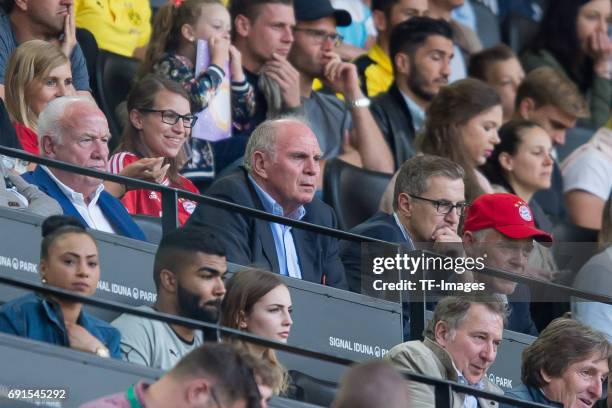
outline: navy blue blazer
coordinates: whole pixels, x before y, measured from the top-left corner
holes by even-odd
[[[394,216],[380,211],[362,223],[352,228],[350,232],[394,243],[403,244],[410,249],[414,249],[414,245],[411,241],[407,241],[404,237],[401,230],[395,221]],[[349,289],[354,292],[361,293],[362,276],[362,263],[361,244],[354,241],[341,241],[340,246],[340,254],[346,273]]]
[[[216,235],[222,242],[226,250],[227,260],[242,265],[253,265],[279,274],[279,268],[274,239],[268,221],[246,216],[233,211],[200,204],[189,219],[186,225],[206,228]],[[296,228],[291,228],[303,280],[343,289],[347,288],[344,269],[339,256],[338,243],[336,238]],[[205,192],[210,196],[260,210],[265,211],[252,183],[248,180],[246,170],[242,167],[218,180]],[[337,228],[336,216],[330,206],[315,198],[311,202],[304,205],[306,212],[303,221],[328,227]]]
[[[145,235],[138,225],[134,222],[120,200],[105,191],[102,191],[97,202],[103,213],[117,234],[131,238],[146,241]],[[84,227],[88,225],[66,195],[62,191],[49,175],[39,165],[34,171],[23,174],[22,177],[28,182],[35,185],[42,191],[49,196],[55,199],[61,206],[64,214],[73,216],[80,220]]]

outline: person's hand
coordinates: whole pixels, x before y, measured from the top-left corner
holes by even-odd
[[[144,158],[132,163],[129,165],[123,168],[119,175],[123,176],[161,184],[165,178],[170,165],[169,163],[164,165],[164,157],[160,157],[158,158]]]
[[[299,107],[301,103],[300,98],[300,80],[299,72],[291,65],[287,59],[273,52],[272,59],[265,63],[261,72],[266,74],[270,78],[277,82],[280,88],[283,101],[285,106],[289,108],[295,108]]]
[[[587,54],[594,60],[594,70],[597,75],[608,78],[610,77],[609,66],[609,60],[612,55],[612,43],[606,33],[597,31],[590,36],[587,41]]]
[[[341,93],[349,101],[353,101],[363,96],[360,89],[359,84],[357,69],[354,64],[342,61],[339,55],[333,52],[328,52],[325,56],[328,61],[324,68],[324,74],[323,83],[336,93]]]
[[[242,60],[240,51],[233,45],[229,45],[230,64],[231,80],[237,82],[241,82],[245,80],[244,72],[242,66]]]
[[[444,225],[436,228],[432,234],[431,239],[434,243],[434,251],[445,255],[457,257],[459,256],[463,256],[463,246],[461,237],[448,225]]]
[[[94,353],[97,349],[101,347],[105,347],[105,345],[103,344],[83,327],[75,323],[69,323],[65,322],[65,326],[67,331],[69,343],[71,348],[91,353]]]
[[[211,63],[225,69],[225,63],[229,60],[230,56],[229,49],[230,51],[230,42],[228,39],[218,36],[213,36],[208,40],[210,56],[211,56]]]
[[[71,4],[67,6],[68,12],[64,20],[63,37],[60,46],[61,51],[70,59],[72,53],[77,43],[76,34],[76,29],[74,11],[74,5]]]

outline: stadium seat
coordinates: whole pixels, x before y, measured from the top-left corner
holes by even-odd
[[[335,209],[338,220],[339,229],[347,230],[371,217],[378,209],[380,200],[392,176],[389,174],[371,171],[356,167],[337,158],[327,161],[324,172],[323,191],[323,200]]]
[[[295,391],[297,399],[311,404],[315,404],[325,406],[330,406],[335,396],[338,385],[337,383],[321,380],[295,370],[292,370],[288,372],[296,389]]]
[[[148,242],[155,244],[159,244],[163,235],[163,232],[161,222],[161,218],[151,216],[147,215],[137,214],[130,215],[137,225],[141,228],[144,233],[146,237]]]
[[[470,3],[475,13],[477,29],[477,33],[481,41],[484,48],[489,48],[498,44],[501,43],[501,33],[499,24],[497,18],[489,8],[480,2],[475,1]]]
[[[117,117],[116,110],[117,106],[125,100],[130,90],[139,65],[139,61],[132,58],[125,57],[104,51],[100,51],[97,62],[96,73],[97,92],[101,103],[101,107],[109,122],[109,126],[112,136],[110,150],[112,151],[119,141],[122,130],[121,118]]]

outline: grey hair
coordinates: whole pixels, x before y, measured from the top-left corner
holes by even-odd
[[[82,96],[62,96],[64,97],[59,97],[49,102],[40,114],[38,120],[38,131],[39,143],[41,147],[41,153],[43,153],[42,140],[43,136],[50,136],[54,143],[62,143],[62,135],[64,132],[63,121],[64,115],[67,109],[74,104],[81,103],[86,103],[98,108],[96,103],[90,98]]]
[[[415,156],[404,162],[400,168],[396,179],[393,197],[393,210],[398,211],[398,198],[400,194],[405,193],[416,195],[420,195],[426,191],[429,187],[428,182],[431,177],[442,176],[452,180],[465,179],[465,171],[461,166],[450,159],[433,155],[425,154]]]
[[[252,175],[253,167],[253,156],[256,151],[263,152],[271,156],[273,161],[275,160],[276,150],[276,141],[277,129],[281,124],[289,122],[297,122],[309,127],[308,123],[305,118],[298,116],[282,116],[284,117],[266,120],[254,129],[249,138],[245,151],[243,164],[247,171]]]

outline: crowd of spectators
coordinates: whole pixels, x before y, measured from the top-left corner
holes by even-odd
[[[446,259],[483,259],[483,267],[429,272],[431,278],[483,288],[477,295],[437,290],[425,305],[434,313],[421,337],[411,329],[411,294],[402,297],[404,342],[393,347],[383,359],[351,367],[340,383],[332,407],[435,407],[434,386],[403,378],[402,373],[421,374],[501,395],[505,392],[487,375],[508,330],[531,336],[522,356],[521,381],[505,395],[550,406],[612,408],[604,393],[612,361],[612,305],[554,293],[553,283],[612,298],[612,42],[608,27],[612,12],[611,0],[506,1],[502,0],[186,0],[117,2],[108,0],[0,0],[0,144],[76,167],[123,176],[208,197],[338,231],[338,207],[325,188],[342,189],[342,176],[332,162],[364,176],[359,195],[375,204],[345,231],[386,242],[378,256],[427,249]],[[168,323],[126,313],[106,322],[88,311],[81,302],[58,295],[29,294],[16,299],[0,299],[0,331],[164,371],[165,375],[151,385],[141,382],[118,394],[87,403],[85,407],[170,406],[266,407],[273,396],[297,397],[295,379],[274,348],[247,341],[239,332],[287,344],[293,327],[291,279],[372,296],[373,271],[365,267],[373,248],[344,236],[273,222],[219,205],[180,197],[176,201],[176,229],[157,240],[152,273],[157,300],[138,309],[225,326],[235,334]],[[91,229],[139,241],[154,241],[141,227],[143,218],[160,229],[166,206],[160,192],[34,162],[0,155],[0,207],[44,217],[38,269],[41,284],[94,297],[105,267]],[[109,112],[101,89],[115,88],[97,61],[88,61],[91,43],[78,42],[88,31],[105,57],[130,61],[137,66],[115,112]],[[502,32],[517,14],[536,26],[519,49],[512,41],[491,46],[482,19]],[[452,390],[451,407],[505,407],[494,400]],[[226,128],[227,138],[208,136],[210,115]],[[578,266],[562,256],[573,252],[593,255]],[[120,123],[121,134],[110,134],[109,121]],[[502,279],[483,268],[507,272]],[[578,240],[590,242],[591,247],[571,246]],[[373,174],[385,184],[369,185]]]

